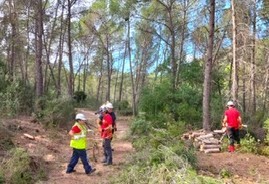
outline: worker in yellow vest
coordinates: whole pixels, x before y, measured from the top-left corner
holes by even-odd
[[[70,174],[69,173],[75,172],[74,168],[78,162],[79,158],[80,158],[83,164],[85,171],[86,174],[90,174],[94,172],[96,169],[91,167],[88,161],[86,150],[87,144],[86,133],[87,135],[87,129],[86,122],[87,120],[84,114],[78,113],[80,114],[77,114],[75,119],[76,121],[72,128],[69,132],[70,137],[71,135],[70,147],[73,148],[73,153],[69,164],[68,165],[66,172],[66,173]]]

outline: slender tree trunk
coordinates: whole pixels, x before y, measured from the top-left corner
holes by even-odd
[[[11,81],[15,80],[15,76],[16,72],[15,73],[16,57],[16,46],[17,40],[16,42],[17,30],[16,24],[17,20],[17,14],[15,10],[15,2],[12,0],[10,0],[8,1],[9,5],[9,19],[11,26],[11,32],[10,49],[10,53],[8,61],[8,70],[9,78]]]
[[[118,101],[121,102],[122,98],[123,85],[124,79],[125,62],[127,53],[128,42],[126,39],[125,44],[124,55],[123,59],[122,68],[121,75],[120,86],[119,93],[119,97]]]
[[[71,19],[72,17],[71,12],[71,8],[74,2],[72,0],[68,0],[68,11],[67,26],[68,42],[68,51],[69,65],[69,69],[68,86],[68,93],[70,97],[72,97],[74,92],[74,75],[73,64],[72,51],[72,47],[71,30]]]
[[[131,42],[130,38],[131,40],[130,35],[130,18],[128,21],[128,54],[129,58],[130,74],[131,79],[132,91],[132,107],[134,117],[136,114],[136,109],[135,98],[136,100],[135,87],[134,80],[133,71],[132,64],[131,51],[130,40]]]
[[[266,60],[265,71],[264,86],[263,97],[264,95],[263,102],[263,111],[265,112],[267,108],[267,103],[269,102],[267,102],[269,90],[268,91],[269,87],[268,88],[269,84],[269,54],[266,54],[266,58],[267,56]]]
[[[214,38],[215,18],[215,0],[210,0],[210,13],[209,32],[209,37],[207,55],[207,60],[205,65],[204,80],[203,99],[203,129],[207,131],[211,130],[210,129],[210,119],[211,121],[210,112],[210,101],[211,89],[211,80],[212,76],[211,76],[212,68],[213,50],[214,42]]]
[[[43,96],[43,79],[42,60],[42,35],[43,17],[43,13],[42,0],[38,0],[37,2],[36,15],[36,25],[35,30],[36,30],[35,34],[36,52],[36,96],[38,99]],[[42,107],[42,103],[41,105],[39,100],[37,104],[37,109],[41,109]]]
[[[254,0],[253,4],[253,15],[252,28],[253,26],[252,35],[252,43],[251,60],[251,70],[250,74],[251,74],[250,78],[251,96],[251,101],[250,105],[251,113],[254,114],[255,114],[256,110],[256,88],[255,79],[256,71],[255,62],[256,42],[256,8],[256,0]]]
[[[234,0],[231,0],[232,18],[232,23],[233,29],[232,33],[233,41],[233,57],[232,80],[232,97],[234,102],[237,103],[238,97],[238,75],[237,70],[238,72],[238,67],[236,51],[236,26],[235,15],[236,17],[235,8],[235,4]]]
[[[109,44],[109,37],[110,36],[106,35],[106,49],[105,47],[106,52],[107,68],[107,88],[106,97],[106,101],[110,101],[110,91],[111,83],[112,67],[112,58],[111,60],[112,56],[110,59]]]
[[[61,15],[60,28],[60,33],[59,44],[58,49],[59,47],[59,56],[58,67],[57,84],[57,96],[58,98],[61,94],[61,83],[62,67],[63,50],[64,43],[64,39],[66,30],[66,27],[64,25],[64,14],[65,0],[63,0],[62,5]]]
[[[183,22],[181,26],[182,27],[180,42],[180,49],[179,62],[177,66],[177,77],[176,84],[179,85],[180,67],[183,61],[184,57],[183,52],[184,54],[184,46],[186,33],[184,32],[186,32],[187,12],[187,2],[188,1],[184,0],[183,11]]]

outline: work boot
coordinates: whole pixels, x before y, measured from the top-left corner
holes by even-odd
[[[76,170],[71,170],[73,171],[66,171],[66,174],[70,174],[71,173],[76,172]]]
[[[96,169],[94,168],[90,171],[85,173],[88,175],[92,175],[91,174],[96,171]]]
[[[112,165],[112,163],[104,163],[103,166],[107,166]]]
[[[230,145],[228,148],[229,153],[230,152],[234,152],[235,150],[235,149],[234,145]]]

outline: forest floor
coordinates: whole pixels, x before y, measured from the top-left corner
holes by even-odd
[[[45,161],[48,175],[48,180],[41,183],[52,184],[82,184],[86,183],[97,184],[104,184],[109,183],[108,179],[119,171],[123,169],[124,164],[128,161],[128,157],[134,150],[130,141],[128,141],[127,136],[131,119],[127,117],[117,117],[117,129],[118,129],[112,142],[113,152],[113,166],[103,166],[101,160],[103,159],[101,141],[100,136],[92,134],[89,139],[89,144],[91,149],[93,141],[94,142],[98,143],[99,153],[96,153],[97,163],[93,159],[92,149],[87,150],[88,155],[90,158],[90,163],[97,171],[88,176],[84,172],[83,166],[80,161],[75,168],[76,172],[69,174],[65,173],[67,165],[72,154],[72,150],[69,146],[70,136],[69,138],[68,132],[71,127],[73,122],[61,131],[47,131],[38,123],[32,123],[30,117],[20,117],[4,123],[11,131],[13,129],[14,134],[13,141],[17,146],[26,148],[30,155],[38,157],[42,156]],[[230,184],[269,184],[269,158],[252,154],[245,154],[237,152],[233,153],[224,152],[211,154],[208,154],[197,152],[197,162],[199,174],[210,176],[215,178],[219,178],[221,174],[230,175],[225,183]],[[79,111],[85,114],[89,121],[95,124],[97,116],[91,111],[80,109]],[[24,133],[32,135],[36,138],[31,140],[23,136]]]

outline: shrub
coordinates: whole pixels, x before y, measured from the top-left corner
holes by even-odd
[[[252,136],[248,133],[247,133],[245,137],[242,140],[241,138],[241,142],[240,151],[248,153],[256,153],[258,152],[257,143],[254,137]]]
[[[84,91],[75,91],[74,94],[73,98],[75,99],[77,103],[80,103],[85,101],[87,96]]]
[[[44,162],[38,161],[39,162],[34,162],[32,157],[30,157],[26,151],[27,150],[25,150],[21,148],[15,148],[11,150],[10,150],[8,158],[4,160],[2,164],[1,165],[0,173],[3,173],[4,179],[6,183],[15,184],[28,184],[35,183],[35,181],[42,179],[43,179],[47,176],[45,174],[41,175],[39,174],[41,173],[45,173],[43,168]]]
[[[131,131],[131,135],[135,135],[139,136],[144,135],[148,135],[149,132],[151,128],[151,126],[150,122],[145,121],[147,120],[140,119],[136,119],[131,125],[130,129]]]
[[[63,98],[61,99],[57,99],[47,100],[45,106],[44,110],[41,110],[43,111],[37,113],[38,117],[37,118],[47,127],[65,127],[70,121],[74,119],[75,113],[74,106],[72,102],[72,101]]]
[[[11,83],[6,87],[4,91],[0,92],[0,100],[2,104],[0,107],[0,109],[2,113],[2,115],[6,115],[11,117],[19,113],[27,113],[29,114],[32,110],[34,99],[33,90],[30,86],[26,86],[23,82],[19,81],[16,81]]]

